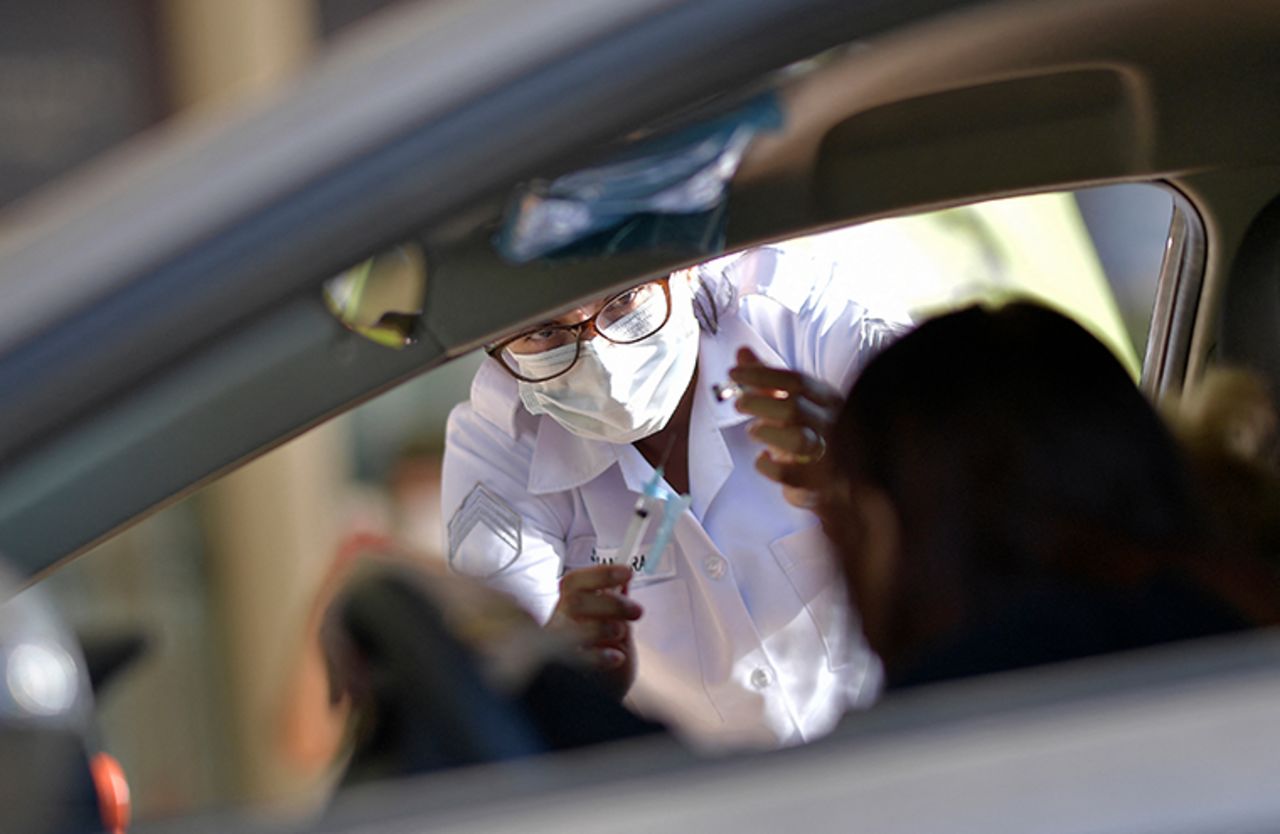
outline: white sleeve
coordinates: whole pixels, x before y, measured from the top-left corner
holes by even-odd
[[[844,392],[848,392],[859,373],[878,352],[907,330],[908,323],[879,316],[851,295],[853,281],[843,280],[841,266],[833,264],[826,268],[826,278],[815,283],[813,290],[798,312],[797,342],[795,348],[799,368],[820,378]]]
[[[467,402],[452,410],[447,425],[442,474],[442,508],[447,527],[449,563],[453,571],[479,579],[489,586],[511,594],[542,623],[548,619],[558,596],[558,584],[566,549],[566,535],[572,520],[572,502],[570,496],[533,496],[527,488],[533,438],[512,439],[503,430],[476,414]]]
[[[800,252],[772,249],[767,251],[769,273],[758,289],[759,293],[785,308],[791,316],[753,316],[753,322],[794,369],[821,379],[847,393],[859,372],[876,353],[907,330],[909,326],[899,315],[883,316],[867,308],[855,297],[857,282],[851,272],[852,267]]]

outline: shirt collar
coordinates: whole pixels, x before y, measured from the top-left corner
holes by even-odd
[[[501,368],[496,360],[486,355],[473,379],[470,392],[471,406],[479,415],[500,428],[514,439],[517,433],[516,418],[520,405],[517,380]]]
[[[545,416],[539,419],[528,483],[529,492],[536,495],[555,493],[579,487],[596,478],[619,460],[619,447],[614,444],[580,437],[568,431],[552,418]]]
[[[579,486],[595,478],[618,460],[616,449],[610,444],[579,437],[569,432],[549,417],[533,420],[536,432],[527,486],[531,494],[545,494],[559,492]],[[470,394],[473,409],[481,416],[501,429],[514,440],[521,429],[520,413],[522,408],[517,380],[503,370],[494,359],[488,358],[481,364],[473,380]]]

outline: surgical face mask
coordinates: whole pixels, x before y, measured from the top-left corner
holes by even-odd
[[[535,415],[546,414],[572,433],[585,438],[613,443],[631,443],[662,430],[674,413],[691,380],[697,361],[699,331],[685,282],[671,282],[672,310],[667,325],[651,336],[633,344],[616,344],[599,337],[584,342],[577,362],[568,373],[542,383],[519,382],[519,395],[526,408]],[[548,368],[563,366],[576,348],[571,344],[536,354],[513,357],[524,375],[542,376]]]

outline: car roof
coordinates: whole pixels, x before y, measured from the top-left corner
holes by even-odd
[[[183,123],[142,140],[90,172],[37,197],[5,218],[0,263],[0,420],[0,547],[27,575],[38,575],[147,513],[308,428],[513,326],[692,260],[688,253],[646,252],[571,263],[508,264],[494,252],[492,233],[514,185],[607,156],[626,134],[677,114],[685,121],[718,112],[764,84],[776,90],[788,119],[783,131],[757,141],[733,183],[729,204],[731,249],[842,223],[993,196],[1106,182],[1155,179],[1170,183],[1207,224],[1204,273],[1162,312],[1182,323],[1164,349],[1179,354],[1176,378],[1207,356],[1219,330],[1231,258],[1256,210],[1275,194],[1279,112],[1270,105],[1280,10],[1246,0],[1103,0],[1030,2],[735,0],[533,0],[519,5],[483,0],[412,7],[349,42],[282,93],[249,104],[223,124]],[[431,270],[422,339],[404,352],[387,351],[342,331],[319,302],[320,280],[405,237],[423,243]]]

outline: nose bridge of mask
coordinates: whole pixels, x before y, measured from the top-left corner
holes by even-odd
[[[507,350],[507,355],[513,359],[522,373],[532,378],[559,370],[566,363],[570,361],[578,348],[577,344],[572,343],[533,354],[517,354]]]
[[[665,299],[659,297],[649,299],[638,308],[627,313],[607,326],[608,335],[612,339],[630,341],[655,332],[665,311]]]
[[[663,366],[677,361],[673,351],[679,351],[686,338],[696,339],[697,327],[689,300],[676,292],[672,292],[672,307],[667,324],[648,337],[628,344],[616,344],[599,337],[583,343],[583,354],[590,350],[607,378],[611,397],[623,403],[633,399],[638,402],[648,402],[664,381]],[[664,312],[659,303],[656,314],[653,305],[647,305],[623,318],[623,323],[634,317],[660,315]],[[657,325],[657,321],[650,320],[648,326]]]

